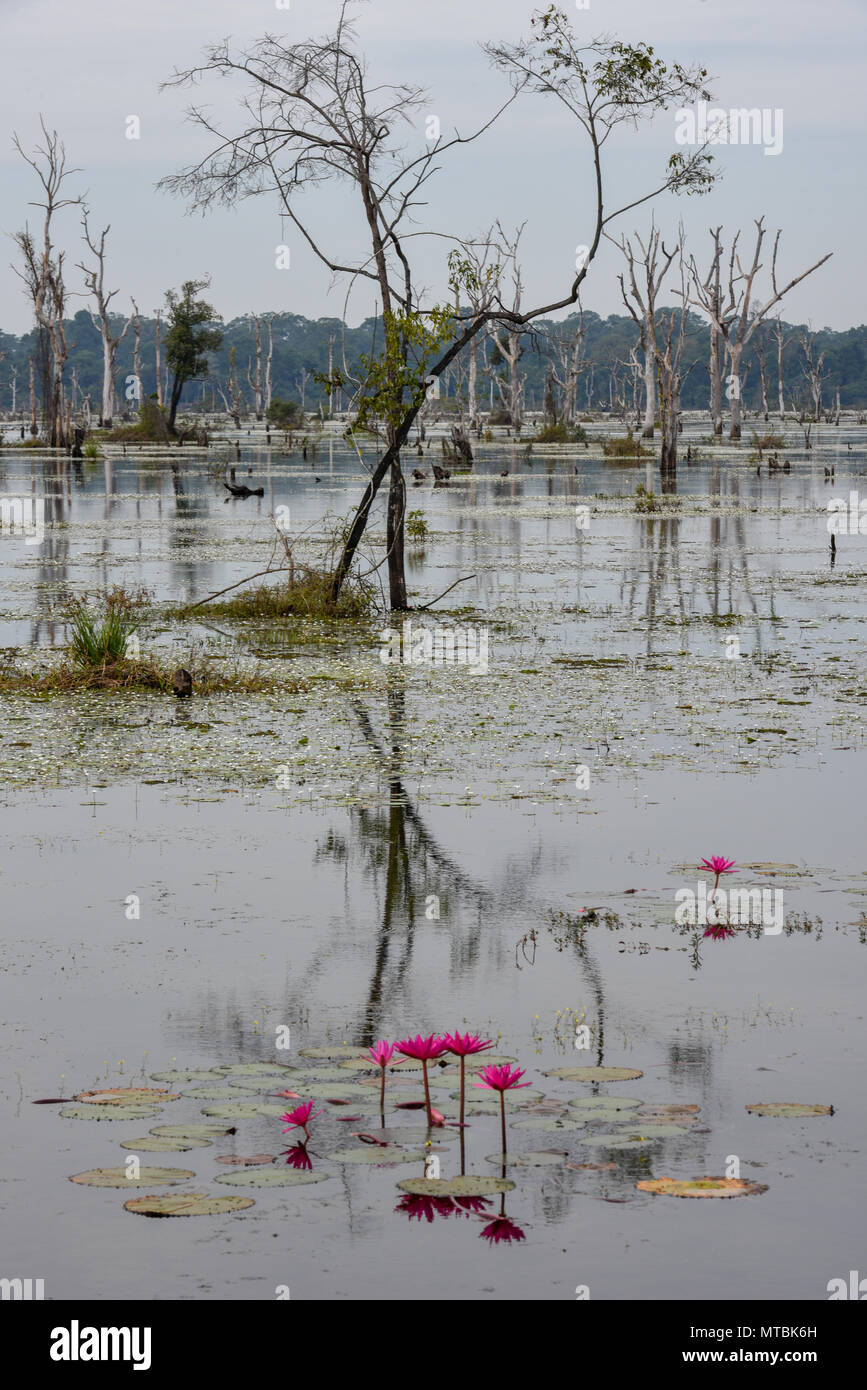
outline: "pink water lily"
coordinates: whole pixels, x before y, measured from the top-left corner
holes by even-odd
[[[385,1070],[395,1051],[397,1045],[381,1039],[372,1047],[368,1049],[368,1055],[379,1065],[381,1073],[380,1096],[380,1112],[384,1122],[385,1094]]]
[[[505,1094],[506,1090],[530,1086],[530,1082],[523,1082],[519,1079],[525,1074],[525,1070],[518,1068],[512,1070],[509,1064],[499,1066],[489,1065],[480,1072],[481,1080],[472,1083],[474,1086],[493,1090],[498,1092],[500,1096],[501,1126],[503,1152],[505,1156],[507,1149],[505,1111]]]
[[[463,1035],[456,1033],[443,1035],[449,1051],[460,1058],[460,1105],[459,1122],[462,1132],[465,1124],[465,1062],[467,1056],[486,1050],[494,1045],[492,1040],[482,1040],[479,1035],[467,1033]]]
[[[292,1111],[280,1117],[284,1121],[288,1122],[287,1126],[282,1132],[287,1133],[292,1129],[298,1127],[302,1128],[309,1141],[308,1124],[323,1113],[322,1111],[311,1114],[314,1102],[308,1101],[297,1107]]]
[[[428,1061],[436,1059],[449,1049],[446,1040],[438,1035],[431,1035],[425,1038],[418,1034],[414,1039],[410,1038],[399,1041],[396,1045],[396,1050],[406,1056],[421,1061],[422,1066],[426,1109],[429,1124],[442,1123],[442,1116],[435,1122],[431,1106],[427,1066]]]
[[[703,935],[705,938],[710,937],[716,940],[723,940],[736,934],[735,929],[729,926],[722,925],[708,926]]]

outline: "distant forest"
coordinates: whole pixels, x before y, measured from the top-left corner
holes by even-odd
[[[259,316],[264,360],[268,344],[267,320],[272,318],[273,348],[271,371],[272,397],[301,403],[308,412],[328,402],[325,390],[313,377],[344,366],[357,375],[360,356],[382,347],[380,326],[371,319],[355,328],[345,328],[338,319],[312,320],[286,313]],[[821,359],[823,407],[831,410],[839,389],[842,409],[867,409],[867,324],[837,332],[784,324],[783,379],[786,411],[812,410],[803,337],[808,334],[814,363]],[[601,316],[583,311],[583,354],[577,400],[579,411],[631,408],[636,377],[631,361],[638,337],[635,322],[626,315]],[[253,411],[255,362],[253,319],[242,317],[220,325],[224,336],[220,349],[209,355],[209,375],[185,386],[181,409],[225,410],[231,348],[235,348],[235,378],[249,410]],[[540,321],[521,340],[520,370],[524,379],[524,409],[543,411],[549,388],[556,400],[556,383],[549,383],[549,372],[561,373],[563,347],[579,330],[578,314],[556,323]],[[101,339],[86,309],[67,322],[69,357],[65,377],[76,411],[88,395],[94,416],[99,416],[103,362]],[[36,331],[17,337],[0,331],[0,413],[21,412],[29,407],[29,357],[39,360]],[[770,321],[756,330],[741,368],[741,393],[748,410],[762,409],[760,359],[763,354],[770,414],[778,411],[776,322]],[[707,409],[709,334],[707,322],[693,314],[684,350],[684,368],[691,366],[681,395],[684,410]],[[481,409],[501,402],[491,378],[508,370],[490,339],[479,347],[478,397]],[[155,393],[155,318],[140,318],[142,395]],[[133,371],[134,336],[132,324],[117,352],[117,391],[119,412],[124,409],[124,381]],[[466,365],[460,361],[443,375],[440,399],[458,402],[466,390]],[[337,393],[334,409],[347,408],[348,398]],[[118,333],[126,320],[111,316]],[[670,310],[661,310],[657,319],[663,322]]]

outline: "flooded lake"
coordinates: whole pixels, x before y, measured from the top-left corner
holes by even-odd
[[[867,427],[818,428],[806,454],[800,430],[786,433],[787,473],[750,461],[750,447],[704,441],[705,423],[687,421],[675,494],[661,495],[648,464],[612,464],[600,448],[478,444],[473,472],[432,487],[435,436],[407,499],[427,534],[406,544],[410,605],[431,609],[348,624],[238,622],[178,611],[274,564],[278,513],[299,557],[316,555],[358,502],[366,473],[335,427],[309,457],[241,430],[205,449],[109,446],[97,460],[8,448],[0,452],[0,494],[44,500],[44,535],[4,525],[0,541],[0,645],[4,661],[38,672],[57,659],[67,640],[66,601],[116,586],[151,597],[140,643],[199,673],[208,662],[274,676],[265,690],[177,699],[156,692],[2,693],[5,1124],[4,1244],[9,1267],[44,1276],[49,1298],[201,1299],[364,1298],[591,1299],[827,1299],[827,1282],[863,1265],[858,1175],[865,1128],[863,1053],[867,903],[863,808],[867,534],[828,534],[828,501],[867,493]],[[479,1033],[494,1049],[467,1059],[469,1077],[494,1054],[524,1069],[523,1088],[506,1091],[506,1157],[497,1095],[476,1088],[461,1131],[455,1058],[430,1063],[431,1100],[447,1123],[428,1128],[423,1102],[420,1063],[389,1072],[381,1116],[378,1067],[346,1066],[377,1041],[454,1031]],[[722,855],[736,862],[719,889],[748,891],[760,914],[710,935],[681,906],[715,887],[700,861]],[[141,1221],[125,1202],[175,1192],[253,1198],[252,1206],[195,1220]],[[760,1185],[736,1201],[669,1200],[635,1184],[707,1175]],[[316,1101],[307,1152],[287,1161],[282,1089]],[[429,1174],[433,1157],[441,1177],[495,1178],[493,1194],[427,1196],[397,1186]],[[120,1086],[171,1090],[118,1114],[72,1097]],[[381,498],[360,568],[381,560],[385,523]],[[68,1180],[101,1168],[122,1171],[113,1188]],[[747,1108],[778,1103],[820,1108],[817,1114],[762,1114]],[[227,468],[263,497],[228,498]],[[175,1149],[141,1143],[166,1125],[175,1127]],[[176,1136],[204,1123],[219,1131],[180,1147]],[[178,1168],[177,1188],[150,1177],[153,1168]],[[142,1178],[123,1176],[129,1154],[140,1155]],[[257,1155],[274,1161],[243,1166],[217,1160]],[[658,492],[646,512],[638,486]]]

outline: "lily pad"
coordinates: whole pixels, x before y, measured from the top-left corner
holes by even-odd
[[[364,1164],[370,1165],[403,1163],[424,1161],[426,1154],[423,1150],[409,1150],[401,1147],[389,1145],[384,1147],[376,1145],[366,1145],[356,1148],[341,1150],[327,1155],[331,1160],[341,1163]]]
[[[498,1165],[505,1164],[535,1167],[540,1166],[562,1166],[567,1155],[547,1150],[529,1151],[518,1155],[504,1154],[489,1155],[485,1161]]]
[[[160,1106],[137,1106],[121,1107],[106,1105],[81,1104],[68,1106],[59,1112],[62,1118],[72,1118],[80,1120],[108,1121],[113,1120],[131,1122],[159,1116]]]
[[[221,1215],[246,1209],[255,1204],[253,1199],[236,1196],[217,1196],[204,1193],[183,1193],[171,1195],[157,1196],[149,1195],[136,1198],[124,1203],[124,1208],[133,1213],[151,1217],[177,1217]]]
[[[243,1102],[238,1101],[214,1106],[202,1107],[202,1114],[223,1119],[233,1119],[252,1118],[260,1114],[262,1108],[257,1101]]]
[[[257,1168],[243,1169],[217,1176],[214,1181],[220,1184],[247,1187],[288,1187],[312,1184],[327,1180],[330,1175],[317,1171],[307,1171],[300,1169],[294,1169],[288,1166],[281,1168],[270,1166],[266,1168]]]
[[[306,1048],[299,1051],[298,1055],[306,1058],[319,1059],[339,1059],[355,1058],[364,1054],[364,1047],[345,1045],[346,1046],[318,1047]]]
[[[161,1104],[179,1099],[178,1095],[163,1089],[144,1087],[116,1088],[74,1094],[73,1100],[80,1103],[121,1107],[146,1104]]]
[[[172,1184],[186,1181],[195,1176],[192,1170],[168,1168],[141,1168],[138,1179],[129,1177],[125,1168],[88,1170],[70,1177],[70,1181],[77,1184],[90,1186],[120,1188],[156,1184]]]
[[[513,1121],[514,1128],[525,1130],[556,1131],[560,1132],[575,1131],[583,1129],[583,1120],[576,1120],[571,1118],[543,1117],[533,1117]]]
[[[785,1118],[796,1118],[823,1115],[832,1115],[834,1111],[833,1106],[787,1102],[762,1103],[750,1104],[745,1107],[748,1112],[762,1116]]]
[[[638,1079],[643,1076],[643,1071],[633,1068],[601,1066],[587,1066],[585,1067],[565,1067],[543,1072],[545,1076],[556,1077],[566,1080],[590,1083],[604,1083]]]
[[[569,1108],[589,1117],[591,1113],[595,1116],[596,1112],[611,1114],[621,1111],[636,1109],[642,1105],[641,1100],[625,1097],[594,1096],[573,1099],[568,1102]]]
[[[224,1086],[216,1086],[191,1088],[183,1091],[184,1098],[192,1099],[219,1100],[238,1100],[238,1087]],[[246,1089],[251,1089],[248,1085]]]
[[[173,1137],[149,1135],[134,1139],[122,1141],[120,1147],[135,1152],[177,1152],[188,1151],[194,1148],[210,1146],[210,1139],[201,1138],[197,1139],[190,1136],[180,1137]]]
[[[250,1075],[280,1076],[299,1070],[289,1065],[262,1063],[256,1062],[254,1063],[235,1064],[224,1066],[220,1066],[213,1069],[213,1073],[221,1076]]]
[[[335,1082],[333,1083],[319,1083],[303,1087],[303,1094],[305,1099],[310,1098],[318,1100],[325,1099],[344,1099],[350,1101],[354,1101],[359,1105],[371,1105],[371,1089],[363,1090],[359,1089],[360,1083],[356,1086],[350,1082]]]
[[[691,1180],[674,1180],[665,1177],[657,1179],[638,1181],[635,1188],[652,1194],[677,1197],[718,1198],[730,1198],[762,1193],[768,1190],[767,1186],[742,1179],[719,1177],[704,1177]]]
[[[398,1188],[413,1195],[439,1197],[451,1196],[456,1197],[473,1197],[495,1195],[512,1191],[516,1185],[512,1181],[488,1176],[469,1175],[450,1179],[422,1178],[403,1180],[397,1184]]]
[[[275,1162],[275,1156],[267,1154],[257,1154],[252,1156],[232,1155],[223,1155],[217,1158],[216,1162],[229,1166],[243,1167],[263,1165]]]
[[[151,1074],[151,1080],[179,1084],[201,1080],[212,1079],[214,1074],[212,1069],[177,1069]]]
[[[689,1128],[671,1123],[642,1123],[640,1117],[628,1129],[624,1127],[624,1131],[629,1137],[642,1138],[662,1138],[682,1136],[690,1133]]]
[[[637,1148],[659,1142],[651,1136],[639,1137],[626,1136],[622,1134],[584,1135],[577,1142],[582,1145],[593,1146],[605,1149]]]
[[[499,1099],[497,1093],[487,1088],[471,1088],[468,1081],[466,1096],[467,1107],[474,1104],[488,1104],[492,1099],[499,1110]],[[507,1110],[523,1103],[530,1103],[544,1098],[544,1093],[538,1090],[528,1089],[526,1090],[516,1090],[507,1098]],[[460,1100],[460,1090],[455,1090],[449,1093],[451,1099]]]
[[[193,1122],[189,1124],[160,1125],[151,1129],[151,1133],[156,1136],[172,1138],[212,1139],[221,1137],[232,1132],[231,1127],[218,1124]]]
[[[650,1119],[689,1121],[700,1113],[701,1106],[691,1104],[673,1104],[648,1104],[643,1106],[640,1113],[642,1117]]]

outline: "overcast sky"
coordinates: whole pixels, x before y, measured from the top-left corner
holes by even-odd
[[[205,152],[204,136],[183,119],[190,93],[158,90],[174,66],[193,65],[207,42],[230,36],[241,45],[268,31],[300,38],[324,32],[338,11],[334,0],[293,0],[287,10],[265,0],[0,0],[4,81],[0,90],[0,223],[7,251],[0,261],[0,329],[20,333],[31,325],[22,287],[9,267],[15,249],[8,236],[39,213],[26,205],[36,196],[35,178],[11,146],[13,130],[29,149],[37,140],[40,111],[65,140],[76,192],[87,193],[94,227],[110,224],[108,278],[122,312],[132,295],[146,314],[162,303],[165,289],[208,272],[212,277],[211,298],[223,319],[262,310],[340,317],[346,286],[334,284],[297,237],[287,235],[292,269],[276,270],[274,249],[283,239],[277,205],[259,197],[232,211],[189,217],[181,201],[153,190],[156,180]],[[716,151],[725,178],[706,198],[666,198],[655,203],[657,223],[670,235],[682,217],[690,250],[702,261],[711,224],[752,232],[752,219],[764,214],[770,229],[783,228],[779,279],[788,280],[830,250],[834,258],[794,291],[783,308],[786,319],[839,328],[864,322],[866,0],[591,0],[588,10],[561,0],[579,33],[649,42],[663,58],[703,64],[717,107],[783,109],[783,149],[776,157],[753,145],[723,146]],[[568,289],[577,245],[591,239],[592,191],[584,148],[558,102],[527,95],[481,141],[456,152],[430,186],[424,224],[441,232],[473,235],[499,217],[506,228],[527,222],[521,245],[527,302],[545,302]],[[462,133],[488,118],[507,89],[478,46],[484,39],[520,37],[535,6],[525,0],[371,0],[356,7],[359,39],[374,80],[416,82],[430,93],[425,110]],[[636,132],[622,128],[606,151],[609,208],[627,202],[657,181],[676,146],[673,112]],[[338,252],[352,253],[355,232],[343,189],[316,192],[313,215]],[[622,311],[616,280],[620,254],[609,248],[596,260],[583,290],[584,305],[603,314]],[[81,290],[78,212],[69,208],[58,220],[58,240],[66,248],[70,288]],[[415,242],[420,282],[441,293],[446,242]],[[230,119],[241,85],[226,81],[198,90],[217,118]],[[355,293],[346,316],[355,324],[374,308],[372,293]],[[626,216],[622,230],[646,229],[651,213],[646,207]],[[140,140],[124,138],[129,115],[141,118]],[[423,146],[423,125],[408,136]]]

